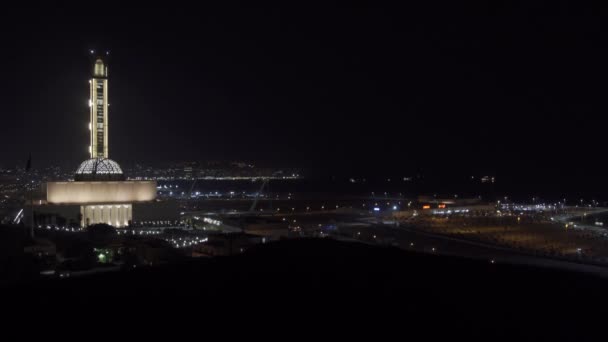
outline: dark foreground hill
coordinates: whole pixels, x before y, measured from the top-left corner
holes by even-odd
[[[133,322],[153,318],[164,324],[181,324],[209,316],[239,325],[243,320],[273,327],[287,320],[298,327],[343,327],[351,332],[374,326],[378,333],[395,329],[402,332],[425,331],[431,338],[456,334],[482,338],[514,333],[529,337],[568,339],[590,333],[594,327],[593,319],[605,317],[607,281],[590,275],[456,258],[412,253],[393,248],[341,242],[325,239],[306,239],[284,241],[257,246],[238,256],[197,260],[182,264],[34,283],[15,289],[11,301],[18,306],[47,312],[65,310],[68,314],[97,312],[114,321],[126,318]]]

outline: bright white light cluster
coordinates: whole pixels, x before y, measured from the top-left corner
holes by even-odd
[[[129,234],[134,235],[158,235],[162,233],[161,231],[155,230],[128,230],[124,229],[126,230],[119,230],[117,231],[118,235],[125,235]]]
[[[175,248],[183,248],[190,247],[207,242],[208,238],[207,237],[203,238],[196,236],[197,237],[193,237],[173,238],[165,239],[166,241],[171,243]]]
[[[221,225],[221,221],[212,219],[210,218],[204,217],[203,220],[204,222],[212,224],[217,226]]]
[[[434,209],[433,214],[440,215],[449,215],[453,213],[467,213],[471,210],[467,209],[465,209],[459,210],[461,209],[456,209],[454,210],[435,210]]]
[[[42,225],[38,225],[37,228],[40,229],[53,230],[57,231],[70,232],[79,232],[83,231],[83,228],[79,228],[60,226],[52,226],[48,225],[44,226]]]
[[[536,211],[555,210],[559,208],[563,208],[563,205],[557,204],[547,204],[541,203],[543,204],[536,204],[532,205],[524,204],[502,204],[500,208],[504,210],[527,211]]]

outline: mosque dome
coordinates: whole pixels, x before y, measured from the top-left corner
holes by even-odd
[[[74,177],[75,181],[121,181],[126,179],[118,163],[110,159],[104,158],[94,158],[92,159],[88,159],[81,163],[76,172]]]

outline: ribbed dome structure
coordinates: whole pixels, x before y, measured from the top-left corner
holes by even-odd
[[[76,172],[74,177],[75,181],[121,181],[126,179],[119,165],[115,161],[105,158],[94,158],[92,159],[88,159],[81,163]]]

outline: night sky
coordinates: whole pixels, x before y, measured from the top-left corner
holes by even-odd
[[[413,171],[479,173],[504,175],[551,174],[553,180],[571,180],[586,174],[605,175],[605,130],[608,47],[608,14],[603,8],[587,8],[576,2],[549,1],[544,4],[527,1],[517,5],[479,2],[465,5],[447,1],[400,7],[385,6],[255,8],[235,5],[229,8],[109,6],[98,14],[86,7],[6,8],[0,13],[2,78],[0,95],[2,166],[21,161],[31,152],[35,166],[64,161],[76,164],[88,156],[88,85],[90,62],[87,52],[90,48],[110,50],[110,157],[121,163],[178,160],[240,159],[279,166],[294,166],[377,174]]]

